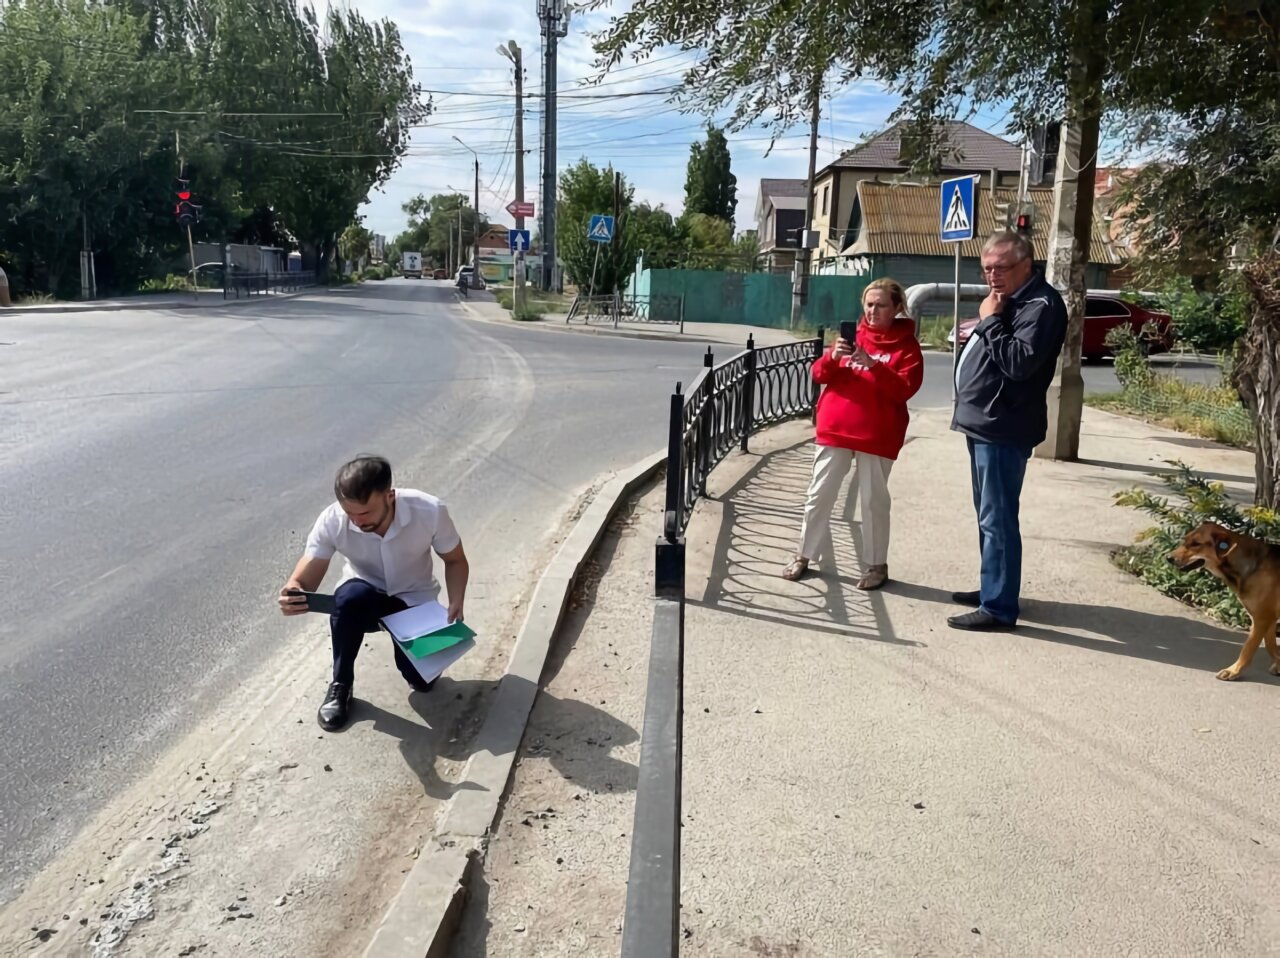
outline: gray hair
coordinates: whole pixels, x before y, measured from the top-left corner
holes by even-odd
[[[1003,231],[991,236],[985,243],[982,249],[983,255],[991,252],[1000,247],[1012,247],[1017,254],[1018,260],[1032,259],[1034,255],[1034,249],[1030,240],[1022,234],[1014,231]]]

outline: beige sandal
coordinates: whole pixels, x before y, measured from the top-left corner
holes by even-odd
[[[887,565],[870,566],[859,580],[856,585],[859,590],[868,591],[876,590],[882,587],[888,579]]]
[[[781,574],[783,578],[792,581],[798,581],[808,572],[809,560],[800,556],[795,556],[785,568]]]

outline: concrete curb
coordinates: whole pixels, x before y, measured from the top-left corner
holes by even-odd
[[[498,815],[552,644],[582,566],[595,549],[620,505],[663,467],[666,457],[665,451],[642,460],[608,482],[593,499],[540,578],[504,674],[462,776],[461,785],[446,806],[435,834],[423,849],[381,921],[364,954],[366,958],[438,958],[445,955],[461,915],[471,874],[483,861],[491,826]]]
[[[275,294],[253,298],[186,302],[182,301],[154,302],[143,299],[136,303],[113,302],[98,304],[91,302],[28,306],[18,306],[0,307],[0,317],[11,314],[21,314],[26,315],[95,312],[184,310],[225,308],[289,300],[305,295],[328,294],[329,287],[315,287],[293,293]]]

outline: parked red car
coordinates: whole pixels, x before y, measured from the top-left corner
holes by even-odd
[[[1148,353],[1167,352],[1173,345],[1172,319],[1169,314],[1145,308],[1119,299],[1090,293],[1086,298],[1086,310],[1081,353],[1084,361],[1096,361],[1112,355],[1112,349],[1105,342],[1106,334],[1117,326],[1127,323],[1146,348]],[[959,329],[960,346],[964,347],[978,321],[977,317],[961,322]],[[1148,323],[1152,324],[1154,331],[1144,331]],[[953,333],[948,333],[948,343],[953,342]]]

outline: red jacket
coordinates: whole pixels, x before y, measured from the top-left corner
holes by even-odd
[[[915,322],[900,316],[890,328],[874,330],[865,321],[858,323],[857,342],[876,362],[870,370],[852,366],[848,357],[836,362],[829,349],[813,363],[813,380],[825,386],[817,404],[816,425],[816,444],[860,451],[895,460],[904,444],[909,417],[907,402],[921,387],[924,369],[922,352],[915,335]]]

